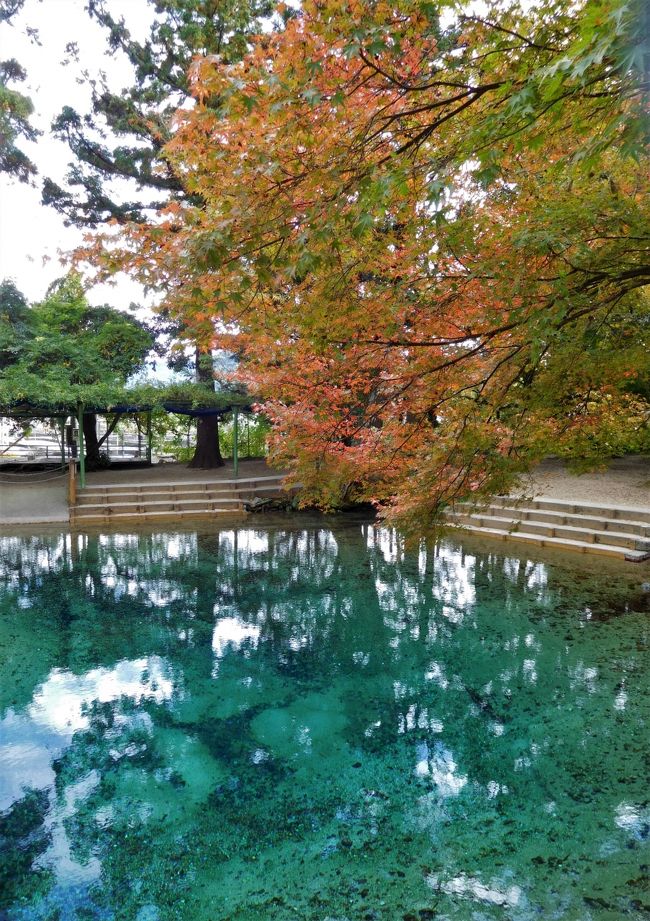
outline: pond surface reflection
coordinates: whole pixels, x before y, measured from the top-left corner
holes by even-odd
[[[99,919],[223,921],[473,919],[584,919],[647,918],[650,815],[647,787],[647,736],[650,717],[648,597],[640,571],[587,572],[570,561],[549,565],[450,541],[406,550],[394,532],[354,518],[226,529],[155,533],[49,534],[0,538],[0,915],[9,919]]]

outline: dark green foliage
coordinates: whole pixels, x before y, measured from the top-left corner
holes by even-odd
[[[0,60],[0,171],[27,183],[36,172],[36,168],[27,155],[16,144],[21,140],[35,141],[39,133],[29,124],[29,119],[33,112],[33,105],[30,99],[13,88],[12,84],[19,83],[26,79],[26,72],[16,59]],[[1,9],[0,17],[7,18]]]
[[[24,5],[24,0],[0,0],[0,23],[10,21],[14,15],[20,11]]]
[[[25,297],[11,280],[5,279],[0,284],[0,370],[13,363],[17,360],[29,330],[29,308]]]
[[[145,325],[127,314],[107,306],[91,307],[88,303],[79,277],[72,273],[51,285],[44,301],[28,309],[22,296],[10,282],[5,282],[0,290],[0,403],[6,406],[22,401],[46,408],[67,407],[82,403],[88,407],[114,405],[124,400],[124,386],[128,377],[140,368],[153,344],[153,336]]]
[[[182,198],[185,194],[182,183],[162,153],[162,147],[170,139],[174,112],[190,99],[188,72],[194,57],[206,54],[219,54],[227,61],[239,60],[245,51],[249,37],[257,29],[260,17],[271,15],[272,5],[268,0],[229,0],[219,3],[209,0],[150,0],[154,16],[148,39],[143,44],[133,38],[123,17],[116,18],[112,5],[104,0],[89,0],[88,14],[105,29],[110,54],[126,56],[134,71],[134,83],[125,90],[111,87],[102,74],[84,74],[92,90],[92,112],[83,115],[66,105],[53,123],[54,134],[67,142],[76,160],[70,166],[65,189],[47,178],[43,186],[43,201],[57,209],[69,223],[79,226],[95,226],[108,220],[144,220],[171,198]],[[124,202],[109,189],[109,182],[116,178],[132,180],[133,198]]]
[[[49,807],[49,793],[45,790],[30,790],[6,811],[0,814],[0,852],[2,856],[0,863],[0,908],[10,906],[19,896],[34,895],[47,884],[49,872],[43,869],[35,869],[33,865],[38,856],[44,853],[50,843],[50,836],[44,827],[44,820]]]
[[[30,99],[14,89],[9,85],[22,82],[26,79],[26,72],[16,59],[0,60],[0,172],[4,172],[23,182],[28,182],[36,172],[36,168],[29,158],[16,144],[20,139],[34,141],[40,133],[29,124],[29,119],[33,112],[33,105]],[[12,18],[21,11],[24,5],[24,0],[0,0],[0,23],[11,23]]]

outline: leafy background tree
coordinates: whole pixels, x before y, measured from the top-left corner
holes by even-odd
[[[143,368],[154,341],[151,331],[140,320],[109,306],[93,307],[88,304],[79,275],[71,273],[51,285],[44,300],[30,308],[12,283],[4,282],[0,289],[0,336],[2,363],[0,370],[0,404],[6,406],[23,402],[45,409],[68,408],[82,403],[88,408],[82,417],[87,465],[91,470],[101,464],[100,448],[118,421],[117,413],[102,438],[98,438],[95,408],[112,407],[129,400],[129,395],[125,385],[130,377]]]

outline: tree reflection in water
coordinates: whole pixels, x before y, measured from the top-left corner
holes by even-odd
[[[0,908],[11,918],[264,919],[345,917],[355,918],[584,918],[641,917],[648,899],[642,891],[650,817],[644,785],[643,730],[648,721],[647,600],[636,572],[626,575],[532,562],[492,551],[464,549],[456,540],[406,549],[395,533],[353,517],[216,530],[19,536],[0,539],[0,846]]]

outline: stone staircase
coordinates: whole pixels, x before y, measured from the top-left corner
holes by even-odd
[[[244,503],[257,498],[274,498],[288,495],[282,485],[283,475],[265,475],[256,477],[221,480],[137,483],[124,483],[98,486],[92,485],[78,490],[76,504],[70,508],[70,524],[76,528],[92,524],[114,524],[126,522],[149,522],[195,518],[212,518],[222,515],[245,515]]]
[[[524,499],[511,496],[497,496],[485,505],[477,506],[464,503],[457,505],[446,514],[448,523],[488,537],[527,542],[538,546],[603,555],[636,562],[650,559],[650,508],[645,509],[568,501],[543,497]]]

